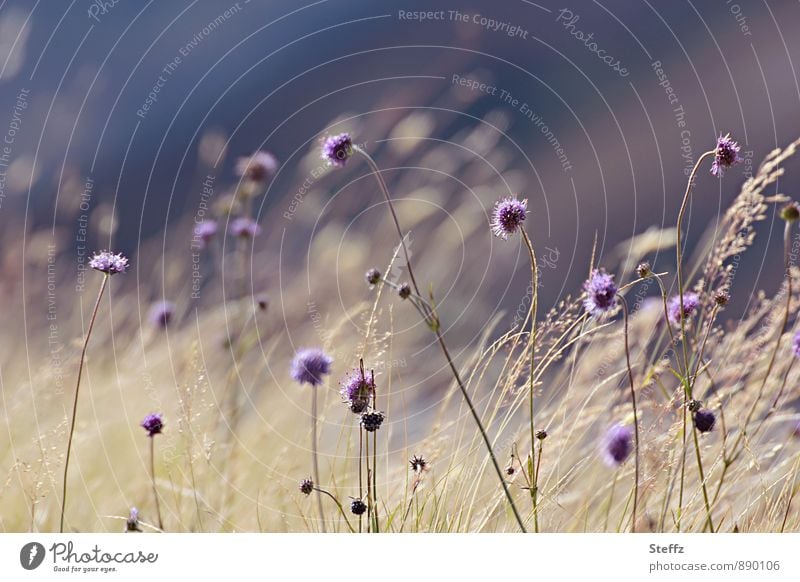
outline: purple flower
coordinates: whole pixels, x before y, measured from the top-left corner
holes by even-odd
[[[144,428],[148,433],[148,437],[153,437],[158,434],[160,434],[163,428],[163,423],[162,416],[159,412],[158,413],[150,414],[145,417],[140,426]]]
[[[514,234],[526,218],[527,210],[527,199],[519,201],[516,196],[503,199],[497,202],[494,209],[491,223],[491,227],[494,234],[504,240],[508,240],[509,236]]]
[[[333,359],[318,348],[299,349],[291,364],[290,374],[294,380],[301,384],[308,383],[313,387],[323,383],[323,375],[330,374]]]
[[[321,158],[326,161],[328,166],[337,167],[344,167],[348,159],[353,155],[354,149],[351,137],[348,133],[341,133],[341,134],[325,137],[322,142]]]
[[[197,241],[201,248],[205,248],[217,233],[218,229],[217,221],[211,220],[205,220],[195,224],[194,231],[194,237],[193,241]]]
[[[261,227],[253,219],[245,217],[239,217],[232,221],[229,231],[232,236],[246,238],[253,238],[261,233]]]
[[[239,158],[236,165],[236,172],[240,177],[251,180],[255,182],[263,182],[276,173],[278,167],[278,163],[276,158],[270,153],[262,150],[256,152],[252,155]]]
[[[307,478],[300,481],[299,490],[305,495],[309,495],[313,492],[314,488],[314,484],[312,478]]]
[[[604,269],[596,269],[592,271],[590,278],[584,284],[583,288],[587,295],[584,301],[584,306],[588,313],[595,317],[598,317],[608,312],[614,307],[618,289],[614,281],[614,276],[606,273]]]
[[[699,296],[693,292],[688,292],[683,297],[683,318],[687,319],[692,316],[699,306]],[[674,296],[669,301],[667,309],[670,322],[674,325],[680,326],[681,322],[681,302],[679,296]]]
[[[710,432],[714,427],[716,418],[713,412],[707,409],[700,409],[695,412],[694,417],[695,426],[702,433]]]
[[[742,159],[739,155],[740,147],[738,143],[730,138],[730,134],[723,136],[721,134],[717,141],[714,161],[712,164],[711,173],[716,176],[723,176],[724,169],[742,161]]]
[[[349,372],[341,384],[341,388],[340,393],[349,406],[353,413],[359,414],[365,411],[369,405],[370,399],[375,394],[375,384],[371,377],[367,377],[360,369],[355,369]]]
[[[140,532],[142,531],[139,526],[139,513],[137,507],[132,507],[130,510],[129,517],[126,521],[126,532]]]
[[[606,464],[611,467],[622,465],[631,453],[633,447],[632,440],[633,433],[632,428],[618,424],[611,427],[604,438],[602,450],[603,459]]]
[[[107,274],[112,275],[119,273],[125,273],[129,265],[128,259],[121,254],[115,254],[109,251],[102,251],[97,253],[88,261],[91,268]]]
[[[800,330],[793,336],[792,346],[793,352],[796,357],[800,358]]]
[[[172,302],[164,300],[155,303],[152,306],[149,313],[149,320],[154,326],[161,327],[166,327],[170,322],[174,315],[175,306]]]

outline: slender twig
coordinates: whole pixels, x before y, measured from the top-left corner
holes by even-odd
[[[312,396],[312,411],[311,415],[312,431],[312,447],[313,469],[313,478],[315,483],[320,484],[318,453],[317,419],[318,413],[318,401],[317,386],[311,386]],[[326,529],[324,511],[322,504],[321,495],[317,495],[317,500],[322,532],[325,533]]]
[[[329,492],[319,487],[315,486],[314,490],[321,494],[325,494],[333,500],[339,510],[347,525],[351,533],[355,533],[354,529],[350,523],[344,510],[341,504],[336,497]]]
[[[155,438],[151,434],[150,439],[150,465],[152,484],[153,491],[159,528],[162,532],[164,529],[162,518],[158,493],[157,489],[155,469],[155,451],[154,446]]]
[[[497,460],[490,441],[466,388],[448,350],[441,331],[441,325],[435,310],[430,315],[430,325],[436,335],[439,344],[464,399],[476,424],[488,451],[491,461],[519,527],[523,532],[527,531],[521,518]],[[417,295],[422,296],[414,274],[404,236],[398,219],[386,184],[378,167],[369,155],[360,148],[354,147],[353,149],[364,157],[377,180],[389,208],[403,251],[412,284]]]
[[[77,409],[82,373],[87,349],[89,341],[99,308],[100,302],[108,282],[109,277],[109,273],[104,273],[96,301],[92,313],[81,353],[77,380],[73,404],[70,431],[69,434],[65,461],[61,501],[60,528],[60,533],[64,532],[65,509],[66,505],[67,480],[73,439],[76,422]]]
[[[627,302],[621,294],[619,297],[623,309],[624,329],[624,339],[627,369],[629,378],[631,402],[632,404],[634,427],[635,463],[634,480],[633,501],[631,532],[635,532],[636,524],[638,497],[639,490],[640,462],[640,445],[638,415],[636,396],[634,381],[630,358],[629,337],[629,311]]]

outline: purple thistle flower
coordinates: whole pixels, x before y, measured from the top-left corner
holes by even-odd
[[[246,238],[253,238],[261,233],[261,228],[255,220],[245,217],[239,217],[232,221],[229,231],[232,236]]]
[[[149,319],[152,324],[157,327],[166,327],[172,319],[174,315],[175,307],[172,302],[164,300],[155,303],[152,306],[149,313]]]
[[[588,280],[584,284],[583,288],[587,295],[584,301],[584,306],[588,313],[595,317],[599,317],[609,311],[614,307],[618,289],[614,281],[614,276],[606,273],[604,269],[595,269]]]
[[[633,433],[632,428],[618,424],[611,427],[608,431],[603,441],[602,452],[604,462],[611,467],[622,465],[631,453],[633,446],[632,441]]]
[[[250,156],[240,157],[237,162],[236,167],[236,173],[241,177],[256,182],[264,182],[276,173],[278,166],[277,160],[271,153],[262,150],[254,153]]]
[[[217,233],[218,229],[217,221],[211,220],[203,220],[203,221],[196,223],[194,229],[194,240],[199,242],[200,248],[205,248]]]
[[[693,292],[688,292],[683,297],[683,318],[687,319],[692,316],[699,306],[699,296]],[[678,327],[681,323],[681,304],[680,297],[676,295],[670,299],[667,309],[670,322]]]
[[[146,416],[140,425],[143,428],[148,432],[148,437],[153,437],[158,434],[160,434],[163,428],[163,421],[161,413],[154,413]]]
[[[128,259],[121,254],[115,254],[109,251],[96,252],[89,262],[91,268],[110,275],[127,272],[129,264]]]
[[[140,532],[142,531],[139,526],[139,513],[137,507],[132,507],[130,510],[129,517],[126,521],[126,532]]]
[[[527,199],[523,200],[518,200],[516,196],[506,198],[496,202],[493,213],[491,224],[492,232],[498,237],[507,240],[509,236],[514,234],[522,226],[522,222],[526,219],[527,211]]]
[[[355,369],[349,372],[341,384],[341,388],[340,393],[349,406],[353,413],[359,414],[365,411],[369,405],[370,399],[375,393],[375,384],[371,377],[367,377],[360,369]]]
[[[326,161],[328,166],[337,167],[344,167],[348,159],[353,155],[354,149],[351,137],[348,133],[341,133],[341,134],[325,137],[322,142],[321,158]]]
[[[703,433],[710,432],[713,428],[715,424],[716,418],[713,412],[707,409],[699,409],[694,414],[694,419],[695,425],[700,432]]]
[[[792,345],[792,349],[795,356],[796,357],[800,358],[800,329],[793,337]]]
[[[719,136],[715,150],[715,158],[712,164],[711,173],[716,176],[723,176],[724,169],[742,161],[742,159],[739,155],[740,147],[738,143],[730,138],[730,134],[723,136]]]
[[[313,387],[323,383],[323,375],[330,374],[333,359],[322,350],[318,348],[307,348],[298,350],[291,364],[290,374],[293,379],[301,384],[308,383]]]

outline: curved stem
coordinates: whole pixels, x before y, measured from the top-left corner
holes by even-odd
[[[344,510],[341,504],[335,496],[325,490],[315,486],[314,490],[329,497],[334,501],[351,533],[355,533],[354,529],[350,523]]]
[[[312,429],[312,448],[313,470],[313,478],[315,483],[320,484],[318,454],[317,418],[318,414],[318,398],[316,386],[312,386],[312,411],[311,415]],[[325,520],[321,497],[318,494],[317,499],[318,510],[320,518],[322,533],[326,532]]]
[[[438,342],[452,372],[461,393],[477,426],[486,447],[494,468],[519,527],[522,532],[527,531],[519,513],[495,455],[490,441],[464,384],[448,350],[441,332],[438,316],[433,310],[429,315],[432,328],[437,337]],[[404,254],[412,284],[417,295],[422,295],[413,272],[410,258],[403,233],[386,184],[379,169],[373,159],[362,148],[354,147],[354,150],[364,157],[377,181],[389,208]]]
[[[164,532],[163,522],[160,509],[160,505],[156,483],[155,464],[154,436],[150,436],[150,464],[152,484],[153,492],[154,496],[159,529]]]
[[[77,380],[73,405],[71,423],[66,454],[62,490],[62,499],[60,519],[60,532],[64,533],[64,527],[66,500],[67,482],[68,472],[72,445],[76,421],[76,417],[80,385],[85,356],[91,334],[97,315],[101,299],[105,290],[110,275],[105,272],[92,313],[81,353]]]
[[[633,412],[634,426],[635,462],[632,520],[631,531],[635,533],[636,523],[639,486],[640,465],[639,467],[640,449],[640,445],[638,415],[635,387],[630,358],[629,339],[629,312],[627,302],[624,297],[620,296],[620,301],[623,308],[624,322],[624,339],[627,369],[629,378],[631,400]]]

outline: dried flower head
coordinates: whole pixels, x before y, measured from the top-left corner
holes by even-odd
[[[683,316],[685,320],[693,315],[699,306],[700,302],[697,294],[693,292],[684,293],[683,300]],[[681,301],[679,296],[673,296],[669,301],[667,310],[670,322],[678,327],[681,323]]]
[[[232,221],[229,229],[231,236],[251,239],[257,236],[261,233],[261,228],[255,220],[247,217],[240,217]]]
[[[790,201],[783,207],[780,214],[782,219],[788,222],[794,222],[800,219],[800,205],[794,201]]]
[[[260,311],[267,311],[269,307],[269,301],[270,303],[269,296],[265,293],[260,293],[255,297],[256,303]]]
[[[715,158],[712,164],[711,173],[716,176],[723,176],[724,169],[742,161],[742,159],[739,155],[740,147],[738,143],[730,138],[729,134],[718,138],[715,150]]]
[[[496,203],[494,209],[491,224],[492,231],[496,236],[506,240],[520,228],[527,215],[527,199],[523,200],[518,200],[515,196],[502,199]]]
[[[512,466],[514,465],[510,465],[506,467],[505,471],[507,476],[513,476],[515,473],[515,468]]]
[[[365,412],[361,414],[361,426],[368,432],[375,432],[380,428],[385,417],[383,413],[378,411],[373,411],[369,412]]]
[[[89,267],[95,270],[111,275],[120,273],[124,273],[128,270],[129,263],[128,259],[120,253],[116,254],[109,251],[96,252],[89,262]]]
[[[166,327],[173,318],[175,309],[174,303],[164,300],[153,304],[150,309],[148,319],[150,320],[151,324],[157,327]]]
[[[376,285],[381,279],[381,273],[377,268],[372,268],[367,271],[365,277],[367,282],[371,285]]]
[[[588,280],[584,283],[583,288],[587,295],[584,301],[584,306],[587,312],[593,316],[598,317],[608,312],[614,307],[618,289],[614,281],[614,276],[608,274],[602,269],[595,269]]]
[[[307,478],[300,481],[299,489],[304,495],[309,495],[313,492],[314,488],[314,484],[312,478]]]
[[[697,429],[702,433],[710,432],[714,427],[716,418],[713,412],[707,409],[703,409],[701,408],[694,413],[694,422]]]
[[[330,373],[333,359],[322,350],[318,348],[298,349],[291,365],[290,374],[293,379],[301,384],[307,383],[313,387],[323,383],[323,376]]]
[[[416,473],[420,473],[426,470],[428,465],[426,460],[421,456],[414,455],[409,462],[412,471]]]
[[[622,465],[631,453],[633,446],[632,441],[633,433],[632,428],[618,424],[611,427],[608,431],[603,441],[602,452],[603,458],[606,464],[611,467]]]
[[[141,532],[139,524],[139,513],[137,507],[132,507],[130,511],[128,519],[126,521],[126,532]]]
[[[398,289],[398,294],[401,299],[406,299],[411,296],[412,291],[411,286],[407,283],[402,283]]]
[[[648,277],[652,275],[652,271],[650,263],[646,262],[641,262],[637,267],[636,271],[639,277],[643,279]]]
[[[356,414],[360,414],[366,410],[375,392],[376,387],[373,378],[367,375],[360,369],[355,369],[350,371],[341,383],[341,388],[340,393],[349,406],[351,411]]]
[[[343,168],[347,161],[354,153],[354,148],[352,140],[348,133],[341,133],[341,134],[325,137],[322,142],[321,158],[326,161],[328,166]]]
[[[194,231],[194,239],[198,244],[200,248],[205,248],[216,235],[218,231],[218,226],[216,221],[212,220],[204,220],[195,224]]]
[[[265,181],[276,173],[278,166],[277,159],[270,153],[262,150],[256,152],[250,156],[240,157],[237,162],[236,167],[236,174],[245,179],[260,183]]]
[[[535,438],[541,441],[545,440],[548,436],[548,434],[546,430],[542,429],[535,432]]]
[[[720,289],[715,292],[714,296],[714,300],[715,304],[720,306],[724,306],[730,301],[730,296],[729,292],[725,289]]]
[[[353,499],[350,506],[351,512],[355,515],[359,516],[364,514],[367,510],[366,504],[360,499]]]
[[[161,413],[154,413],[146,416],[141,423],[140,426],[148,432],[148,437],[153,437],[158,434],[161,434],[163,427],[163,421]]]
[[[687,403],[687,409],[692,413],[696,412],[702,408],[702,403],[700,400],[692,399]]]

